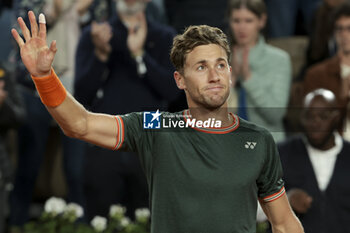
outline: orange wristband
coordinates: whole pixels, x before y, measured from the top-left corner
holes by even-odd
[[[66,90],[57,76],[53,69],[51,69],[51,73],[49,76],[41,77],[36,77],[32,76],[32,79],[40,96],[42,103],[47,106],[51,107],[55,107],[59,105],[63,102],[67,95],[67,91]]]

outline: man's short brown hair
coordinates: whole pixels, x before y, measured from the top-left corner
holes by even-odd
[[[221,46],[225,50],[227,55],[227,59],[231,58],[230,57],[230,51],[226,35],[225,35],[221,29],[215,27],[211,27],[206,25],[201,25],[197,26],[190,26],[185,29],[184,33],[175,37],[173,41],[173,44],[170,55],[171,60],[177,71],[181,72],[182,74],[187,54],[191,52],[195,47],[202,45],[215,44]]]

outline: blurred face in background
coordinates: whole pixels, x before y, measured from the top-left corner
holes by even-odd
[[[335,104],[327,100],[321,96],[315,96],[309,103],[305,104],[304,109],[302,116],[302,124],[305,131],[305,134],[310,144],[314,147],[322,150],[327,149],[335,142],[332,139],[333,135],[339,123],[339,111],[335,108]]]
[[[264,27],[266,22],[266,15],[261,16],[260,18],[252,12],[243,6],[242,8],[238,9],[232,9],[230,16],[230,27],[233,33],[236,42],[238,46],[254,46],[258,40],[261,31]]]
[[[342,16],[342,17],[338,19],[335,23],[335,25],[334,32],[337,45],[338,48],[340,52],[344,53],[346,55],[350,55],[350,17],[348,16]]]
[[[117,10],[120,14],[129,15],[134,15],[145,10],[146,6],[149,1],[150,0],[116,0],[116,4]]]

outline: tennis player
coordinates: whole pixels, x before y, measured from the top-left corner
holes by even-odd
[[[241,119],[227,110],[231,71],[228,60],[229,48],[225,34],[220,29],[207,26],[191,26],[181,35],[175,36],[170,56],[176,69],[174,77],[178,87],[185,91],[189,109],[176,113],[133,113],[116,116],[89,112],[65,90],[51,66],[57,49],[55,40],[48,47],[46,41],[45,15],[39,14],[39,27],[34,14],[31,10],[29,14],[31,30],[27,28],[22,18],[17,19],[23,34],[24,41],[14,28],[12,33],[20,48],[22,61],[31,75],[43,103],[62,129],[65,134],[106,148],[117,150],[130,150],[138,153],[149,184],[151,214],[151,233],[256,233],[256,222],[257,200],[259,200],[272,226],[274,232],[293,233],[303,232],[303,228],[291,209],[285,193],[282,171],[278,153],[272,136],[264,129]],[[155,129],[146,129],[145,120],[148,114],[153,114],[148,123],[156,125]],[[167,127],[158,127],[163,121],[170,122],[174,129]],[[217,122],[211,125],[209,121]]]

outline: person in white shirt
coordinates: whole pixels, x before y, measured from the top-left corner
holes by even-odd
[[[343,140],[337,131],[337,127],[341,118],[336,98],[333,92],[325,89],[316,89],[305,96],[302,117],[301,121],[304,129],[303,135],[296,136],[280,144],[279,149],[282,165],[284,172],[284,178],[288,197],[291,205],[304,226],[305,232],[312,233],[316,232],[319,233],[325,232],[340,233],[350,232],[350,226],[347,222],[350,218],[350,202],[349,198],[350,190],[350,182],[348,178],[350,177],[350,143]]]

